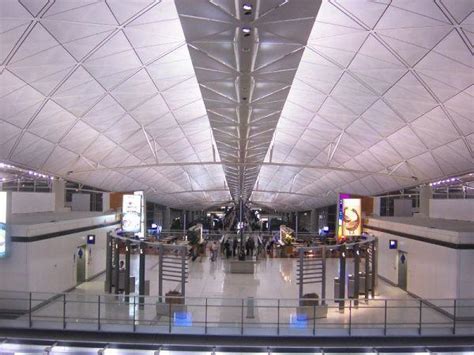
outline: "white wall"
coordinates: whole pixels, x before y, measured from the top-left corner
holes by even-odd
[[[76,286],[76,261],[74,257],[79,246],[86,244],[86,235],[91,234],[96,234],[96,244],[86,246],[86,279],[87,279],[105,270],[105,254],[106,232],[116,227],[105,227],[84,232],[28,243],[27,251],[28,263],[28,275],[29,279],[28,284],[30,290],[34,292],[50,292],[57,293]]]
[[[54,211],[55,205],[55,193],[46,193],[24,192],[12,192],[12,213],[16,214],[19,213],[26,213],[47,212]]]
[[[72,194],[72,199],[71,210],[74,211],[90,211],[90,197],[92,197],[88,194]]]
[[[410,218],[413,214],[412,207],[412,200],[410,199],[395,199],[394,202],[394,216],[399,217],[405,217],[410,216]]]
[[[430,199],[429,214],[430,218],[435,218],[448,219],[470,221],[474,221],[474,199]]]
[[[420,297],[428,299],[453,298],[458,297],[458,257],[456,249],[449,248],[405,238],[387,233],[371,230],[366,227],[366,232],[379,238],[378,255],[378,274],[396,284],[398,284],[398,251],[389,249],[389,240],[394,239],[398,241],[398,250],[407,252],[407,290],[412,293]]]

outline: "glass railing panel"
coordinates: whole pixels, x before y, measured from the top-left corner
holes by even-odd
[[[351,300],[350,305],[350,317],[351,335],[357,335],[363,333],[371,333],[374,335],[383,335],[385,327],[385,300],[373,299],[367,302],[362,299],[360,300]]]
[[[405,300],[387,300],[387,335],[414,335],[418,334],[420,323],[420,301],[407,299]]]

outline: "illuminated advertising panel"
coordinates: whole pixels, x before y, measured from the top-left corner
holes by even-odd
[[[344,199],[346,199],[350,198],[350,195],[346,194],[342,194],[340,193],[339,195],[337,207],[337,213],[336,234],[339,239],[343,236],[342,224],[343,226],[343,203]]]
[[[0,192],[0,258],[7,256],[8,249],[7,230],[7,192]]]
[[[145,238],[146,224],[146,219],[145,221],[146,215],[146,202],[143,191],[135,191],[134,194],[136,196],[140,196],[141,200],[141,214],[140,229],[137,234],[141,240]]]
[[[141,231],[141,220],[142,210],[141,201],[142,199],[140,195],[123,195],[123,201],[122,210],[123,214],[122,221],[122,228],[124,232],[129,232],[136,233]]]
[[[362,231],[361,204],[361,199],[357,198],[350,198],[346,199],[343,199],[342,222],[342,235],[346,237],[349,236],[356,236],[361,235]]]

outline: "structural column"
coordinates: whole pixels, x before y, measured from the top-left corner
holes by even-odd
[[[114,267],[113,277],[114,289],[114,293],[117,294],[119,293],[119,245],[119,241],[117,238],[113,238],[114,243],[113,244],[113,257],[114,263],[113,261]]]
[[[421,187],[420,185],[419,206],[419,213],[427,217],[429,217],[429,207],[430,199],[432,199],[433,195],[432,187],[428,185],[422,185]]]
[[[171,212],[169,207],[165,207],[163,213],[163,230],[168,230],[170,229],[171,219]]]
[[[111,293],[112,291],[112,277],[113,273],[112,258],[112,252],[113,244],[112,239],[111,232],[107,232],[106,249],[106,279],[105,288],[106,292]]]
[[[183,232],[186,232],[187,222],[188,224],[187,217],[187,211],[185,210],[183,210],[182,213],[183,230]]]
[[[145,294],[145,248],[146,244],[144,243],[140,243],[139,248],[139,293],[140,297],[139,299],[140,307],[143,308],[144,306],[144,299],[143,295]]]
[[[124,287],[124,291],[126,295],[130,295],[130,272],[131,244],[130,240],[127,240],[126,243],[125,265],[125,272]],[[128,298],[127,296],[127,300],[128,302]]]
[[[354,293],[353,298],[355,299],[354,304],[354,306],[358,307],[359,303],[360,278],[360,252],[359,247],[356,243],[353,248],[354,266],[354,286],[353,291]]]
[[[55,195],[55,202],[54,211],[57,212],[63,212],[65,208],[65,181],[61,179],[54,179],[52,183],[52,191]]]
[[[295,212],[295,235],[296,239],[298,237],[299,223],[299,212]]]
[[[310,230],[311,232],[315,232],[318,230],[317,217],[317,211],[316,209],[312,209],[311,211],[310,220]]]
[[[337,297],[339,300],[339,310],[340,312],[344,312],[345,304],[345,294],[346,272],[346,254],[347,252],[345,246],[340,247],[339,266],[339,290]]]

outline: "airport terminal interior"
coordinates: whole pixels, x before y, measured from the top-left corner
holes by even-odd
[[[474,0],[0,0],[0,354],[196,355],[282,354],[474,354]]]

